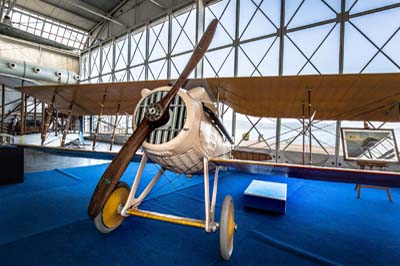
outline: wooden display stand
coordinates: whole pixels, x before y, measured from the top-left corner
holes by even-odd
[[[361,168],[360,169],[364,170],[366,166],[370,167],[370,169],[373,169],[373,167],[379,167],[380,171],[383,168],[387,167],[388,164],[386,162],[382,162],[362,161],[357,161],[357,165]],[[369,188],[382,189],[386,190],[388,197],[389,201],[392,202],[392,198],[389,187],[375,186],[371,185],[367,185],[357,184],[356,186],[357,192],[357,196],[358,200],[360,198],[361,188]]]

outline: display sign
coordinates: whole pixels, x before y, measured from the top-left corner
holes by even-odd
[[[371,129],[349,128],[341,128],[342,134],[342,139],[344,155],[345,160],[363,161],[380,162],[390,162],[394,163],[399,162],[398,152],[393,129]]]

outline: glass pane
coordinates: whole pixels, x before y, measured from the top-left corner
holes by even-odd
[[[275,37],[247,43],[241,45],[239,49],[238,58],[239,63],[238,66],[238,76],[269,76],[278,75],[279,67],[279,39]]]
[[[100,50],[101,49],[97,48],[91,51],[91,69],[90,77],[95,77],[99,75],[100,73]]]
[[[138,65],[140,66],[133,67],[129,70],[130,76],[130,81],[146,80],[145,79],[145,66],[143,65]]]
[[[191,55],[191,53],[187,53],[182,55],[173,57],[171,59],[171,79],[178,78],[181,72],[186,65]],[[194,70],[189,77],[190,78],[194,78]]]
[[[115,75],[115,81],[118,82],[123,82],[127,81],[127,72],[126,70],[122,70],[124,71],[115,72],[114,77]]]
[[[128,63],[128,40],[125,36],[122,38],[118,39],[115,43],[116,58],[115,61],[115,70],[119,70],[123,68],[126,68]]]
[[[149,63],[148,76],[148,80],[152,80],[167,79],[167,64],[166,66],[167,60],[161,60],[155,62]]]
[[[149,59],[152,60],[158,59],[164,57],[166,57],[168,48],[168,20],[166,19],[156,24],[150,25],[149,28]]]
[[[309,0],[305,1],[297,0],[293,0],[291,1],[286,1],[285,20],[285,24],[289,29],[293,28],[323,21],[330,19],[335,19],[336,15],[335,10],[330,9],[323,1],[319,0]],[[296,14],[297,8],[298,10]]]
[[[273,33],[276,33],[280,24],[280,0],[273,0],[271,1],[240,1],[240,15],[239,22],[240,36],[242,40],[249,39]],[[258,25],[264,25],[261,27]]]
[[[195,45],[196,33],[196,9],[192,7],[190,10],[181,14],[172,16],[172,31],[171,46],[172,54],[180,53],[183,52],[193,50]]]
[[[285,38],[284,73],[286,75],[313,74],[321,73],[322,74],[337,73],[338,71],[339,57],[340,29],[339,25],[333,23],[331,24],[324,25],[290,33],[289,32]]]
[[[102,47],[102,73],[105,74],[110,73],[112,69],[113,65],[113,47],[112,42],[109,42]]]
[[[143,64],[146,58],[146,30],[143,30],[135,33],[131,33],[130,37],[131,39],[131,59],[130,65],[133,66],[141,64]]]
[[[234,76],[234,57],[233,48],[231,47],[229,48],[221,49],[206,53],[204,60],[204,64],[203,77],[213,77]]]
[[[236,14],[236,0],[221,0],[206,6],[205,13],[205,25],[208,25],[211,21],[211,20],[216,18],[219,19],[219,25],[216,30],[215,36],[211,44],[210,43],[210,48],[214,48],[232,43],[235,36]]]

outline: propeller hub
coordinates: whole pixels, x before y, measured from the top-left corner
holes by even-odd
[[[159,103],[150,104],[145,113],[145,115],[149,121],[157,121],[161,119],[163,112],[163,108]]]

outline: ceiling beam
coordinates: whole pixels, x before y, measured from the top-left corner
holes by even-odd
[[[68,5],[61,7],[58,4],[59,2],[56,4],[50,0],[38,0],[40,1],[51,6],[62,10],[77,16],[86,20],[90,21],[94,23],[96,23],[100,20],[96,20],[91,17],[88,16],[81,13],[76,13],[73,9],[68,7]]]
[[[107,16],[112,18],[115,13],[126,4],[131,0],[122,0],[119,4],[112,9],[107,15]],[[90,35],[91,34],[100,26],[107,21],[105,20],[107,19],[103,19],[103,20],[99,22],[89,30]],[[124,25],[122,25],[126,28],[128,28],[128,26]]]
[[[154,0],[149,0],[149,1],[158,7],[165,10],[167,8],[158,2],[159,1]]]
[[[88,33],[88,29],[84,28],[80,26],[75,25],[70,22],[62,20],[56,17],[52,17],[47,14],[28,8],[24,6],[22,6],[17,3],[16,6],[17,7],[23,11],[28,12],[30,12],[34,14],[39,15],[42,17],[47,18],[54,21],[54,22],[58,22],[74,28],[85,32]]]
[[[127,26],[120,22],[114,19],[107,14],[105,16],[104,12],[96,10],[94,10],[92,6],[88,7],[86,6],[88,5],[84,5],[81,3],[76,3],[75,1],[65,0],[60,0],[62,1],[76,7],[100,17],[101,17],[104,19],[119,25],[124,27],[128,27]]]

